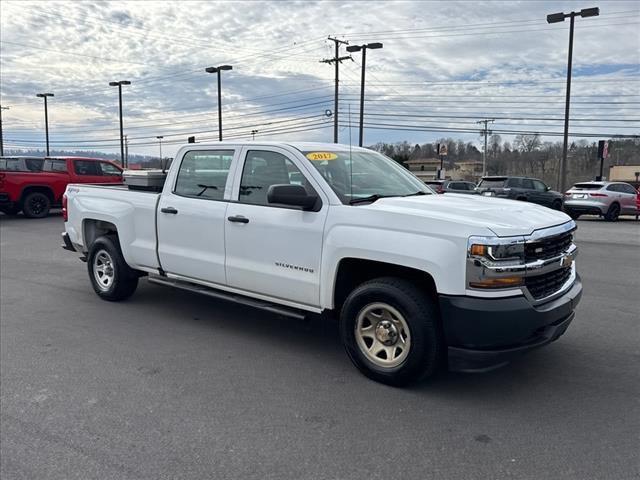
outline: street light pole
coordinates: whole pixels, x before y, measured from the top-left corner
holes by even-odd
[[[46,154],[48,157],[50,153],[49,144],[49,140],[48,117],[48,108],[47,97],[52,97],[55,95],[52,93],[40,93],[35,96],[45,99],[44,100],[45,123],[46,145]]]
[[[222,65],[217,67],[209,67],[205,68],[205,72],[210,73],[217,73],[217,83],[218,105],[218,123],[219,137],[219,141],[222,141],[222,115],[221,92],[221,71],[226,70],[232,70],[233,67],[230,65]]]
[[[2,110],[8,110],[9,108],[10,107],[6,107],[0,106],[0,156],[4,156],[3,136],[2,123]]]
[[[564,22],[565,18],[570,18],[569,39],[566,90],[565,113],[563,139],[563,149],[560,167],[559,190],[563,193],[566,188],[567,166],[568,140],[571,84],[574,26],[576,16],[585,17],[599,16],[599,8],[595,8],[582,9],[580,12],[571,12],[566,14],[562,12],[547,15],[547,23],[553,23]]]
[[[361,80],[360,106],[359,133],[359,146],[363,147],[363,131],[364,109],[365,74],[366,58],[366,49],[378,49],[383,48],[383,44],[377,42],[361,45],[348,46],[346,49],[349,53],[353,52],[362,51]]]
[[[127,162],[125,158],[124,147],[123,121],[122,96],[122,85],[130,85],[132,82],[124,80],[123,81],[113,82],[109,82],[109,86],[117,86],[119,95],[119,114],[120,132],[121,154],[121,163],[123,168],[127,168]]]

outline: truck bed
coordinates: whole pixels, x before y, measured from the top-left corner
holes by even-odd
[[[84,238],[90,236],[95,222],[107,222],[113,225],[118,225],[119,238],[127,262],[131,267],[142,270],[157,269],[159,265],[156,250],[156,209],[160,196],[159,192],[129,189],[125,184],[106,185],[70,184],[66,191],[69,215],[66,228],[72,242],[85,252],[88,241]],[[88,224],[83,219],[92,219]]]

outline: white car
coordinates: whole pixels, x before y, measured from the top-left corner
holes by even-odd
[[[577,250],[571,237],[576,225],[566,214],[529,203],[457,194],[437,195],[395,161],[370,150],[335,144],[293,143],[222,142],[186,145],[178,151],[160,193],[132,185],[112,186],[69,185],[66,192],[63,214],[65,218],[64,248],[78,252],[88,264],[89,279],[96,293],[105,300],[118,301],[133,295],[140,277],[147,276],[150,282],[194,291],[293,316],[327,312],[339,317],[342,341],[352,362],[368,377],[397,386],[429,376],[442,367],[470,371],[496,368],[522,353],[555,340],[567,330],[583,290],[574,262]]]
[[[574,220],[583,214],[599,215],[608,221],[616,221],[620,214],[637,215],[638,211],[636,204],[637,192],[632,185],[622,182],[599,182],[593,181],[577,183],[565,193],[564,209]]]

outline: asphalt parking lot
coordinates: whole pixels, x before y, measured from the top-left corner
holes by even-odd
[[[574,322],[562,339],[502,369],[485,374],[448,374],[406,390],[370,382],[352,367],[339,342],[335,323],[294,320],[142,282],[138,292],[127,303],[102,302],[90,288],[85,266],[76,256],[59,248],[62,219],[55,215],[41,221],[0,216],[0,378],[0,446],[2,479],[390,479],[631,479],[640,476],[640,224],[629,217],[613,224],[585,217],[578,221],[579,270],[586,288]]]

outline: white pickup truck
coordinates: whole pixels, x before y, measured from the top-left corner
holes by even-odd
[[[370,150],[337,144],[301,143],[224,142],[207,144],[188,144],[179,150],[160,191],[135,190],[132,186],[69,185],[64,196],[64,248],[78,252],[88,265],[89,278],[96,293],[105,300],[116,301],[131,297],[143,275],[151,282],[195,291],[291,316],[328,312],[338,317],[342,342],[355,366],[372,379],[397,386],[423,378],[446,366],[453,370],[480,371],[503,365],[519,354],[554,341],[568,329],[583,289],[575,268],[574,221],[561,212],[524,202],[455,194],[438,195],[392,159]]]

